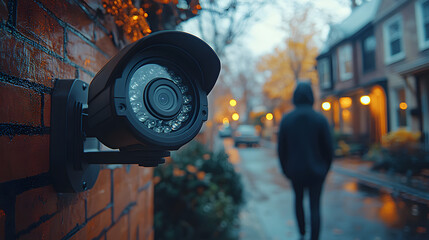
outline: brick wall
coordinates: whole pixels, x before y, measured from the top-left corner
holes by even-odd
[[[93,189],[80,194],[61,194],[54,191],[49,173],[49,143],[51,94],[55,79],[64,79],[77,78],[89,82],[102,65],[126,43],[123,39],[110,16],[103,14],[101,0],[0,0],[0,239],[153,239],[153,196],[152,169],[126,165],[115,168],[103,168]]]

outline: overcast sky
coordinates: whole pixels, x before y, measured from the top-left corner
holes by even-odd
[[[323,38],[324,36],[325,38],[329,30],[327,23],[328,21],[336,23],[342,20],[350,14],[349,0],[320,0],[316,1],[304,0],[270,0],[257,12],[253,19],[259,19],[250,21],[246,31],[239,39],[235,39],[234,46],[230,47],[229,51],[239,50],[236,48],[249,49],[254,57],[258,57],[271,52],[280,45],[287,35],[287,32],[281,29],[282,15],[288,16],[293,14],[294,4],[304,4],[309,2],[313,4],[314,8],[319,12],[313,16],[314,20],[318,23],[322,33],[322,40],[319,41],[321,46]],[[180,26],[182,30],[189,32],[198,36],[199,34],[197,21],[199,19],[192,19],[185,22]],[[267,3],[271,1],[271,5]]]
[[[291,9],[291,3],[294,1],[277,1],[284,6],[280,7],[271,5],[266,7],[261,12],[263,16],[260,20],[251,25],[247,34],[243,36],[245,40],[242,40],[249,49],[251,49],[255,56],[258,56],[269,53],[276,47],[280,45],[287,35],[280,27],[282,14],[292,14],[287,12],[287,9]],[[350,8],[346,3],[349,1],[333,0],[321,0],[315,1],[301,0],[297,0],[298,3],[312,2],[315,7],[325,13],[328,13],[331,17],[331,22],[338,22],[347,17],[350,13]],[[316,22],[320,22],[320,26],[322,29],[322,37],[326,37],[329,30],[329,28],[326,23],[326,19],[322,19],[318,21],[317,16],[313,16]]]

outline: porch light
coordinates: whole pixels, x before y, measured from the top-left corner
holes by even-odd
[[[331,109],[331,105],[330,102],[323,102],[322,105],[322,109],[325,111],[329,111]]]
[[[231,99],[229,102],[230,106],[235,107],[237,105],[237,101],[235,99]]]
[[[345,109],[351,107],[352,103],[352,99],[349,97],[341,97],[339,100],[341,108]]]
[[[405,102],[401,102],[399,105],[399,108],[402,110],[406,110],[408,106],[407,105]]]
[[[235,121],[239,120],[239,114],[237,113],[233,113],[232,115],[232,119]]]
[[[361,96],[360,101],[362,105],[369,105],[371,100],[369,96],[367,95],[363,95],[365,96]]]

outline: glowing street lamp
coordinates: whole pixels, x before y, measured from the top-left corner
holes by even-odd
[[[367,95],[363,95],[365,96],[361,96],[360,101],[362,105],[369,105],[371,100],[369,96]]]
[[[238,113],[233,113],[232,115],[232,119],[235,121],[239,120],[239,116],[240,117]]]
[[[328,102],[323,102],[322,105],[322,109],[325,111],[329,111],[331,108],[331,104]]]
[[[273,114],[271,113],[267,113],[266,115],[266,119],[270,121],[273,119]]]
[[[237,105],[237,101],[235,99],[231,99],[229,102],[230,106],[235,107]]]

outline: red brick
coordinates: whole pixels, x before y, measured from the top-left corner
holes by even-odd
[[[85,1],[88,5],[89,6],[93,9],[94,9],[94,10],[98,8],[103,9],[102,4],[102,0],[85,0]]]
[[[60,230],[65,233],[68,233],[72,229],[78,225],[81,225],[85,220],[85,204],[84,197],[86,192],[78,194],[66,194],[60,195],[59,200],[59,204],[61,220],[61,226]]]
[[[80,37],[69,31],[68,34],[68,42],[66,47],[67,49],[67,55],[71,61],[86,69],[95,73],[99,71],[102,67],[109,60],[103,54],[91,46],[86,42],[80,38]]]
[[[55,215],[54,217],[48,220],[37,227],[27,234],[18,236],[16,239],[23,240],[30,240],[39,239],[44,240],[51,239],[52,234],[55,229],[55,223],[59,222],[58,215]],[[54,239],[59,239],[62,237],[60,236],[55,236],[56,238]]]
[[[34,1],[22,0],[18,0],[17,3],[18,8],[17,11],[17,26],[18,30],[31,39],[53,51],[62,56],[63,55],[64,37],[64,30],[56,20],[50,16],[41,8]]]
[[[0,83],[0,122],[5,123],[13,122],[14,123],[20,123],[35,126],[40,126],[41,122],[41,94],[32,90],[3,83]]]
[[[44,126],[45,126],[49,127],[50,125],[51,107],[51,100],[52,96],[48,94],[44,94],[44,103],[43,114]]]
[[[101,24],[106,28],[108,32],[112,34],[112,38],[114,42],[115,42],[118,49],[122,48],[126,45],[130,43],[125,37],[120,37],[123,36],[122,29],[116,25],[115,20],[113,16],[109,14],[108,15],[103,7],[102,10],[105,14],[102,19],[98,19]]]
[[[109,240],[113,240],[128,239],[128,229],[129,231],[128,224],[128,216],[124,216],[120,218],[107,233],[107,235],[106,239]]]
[[[93,77],[92,77],[85,72],[81,70],[79,70],[79,79],[87,83],[90,83],[92,81]]]
[[[42,216],[54,214],[57,210],[57,195],[52,187],[48,186],[49,187],[38,188],[27,191],[17,196],[15,206],[15,219],[16,231],[19,232],[25,229],[30,225],[35,222],[39,221]]]
[[[97,215],[93,218],[89,220],[85,227],[80,230],[76,234],[72,236],[70,240],[92,239],[93,239],[97,237],[111,225],[111,208],[109,208]]]
[[[114,192],[113,196],[114,210],[114,219],[118,219],[118,218],[125,208],[132,202],[136,201],[138,188],[138,179],[137,181],[138,175],[138,166],[131,165],[129,172],[128,174],[126,170],[126,166],[114,170],[114,174],[113,178],[114,182],[114,186],[113,190]]]
[[[139,239],[143,239],[145,235],[146,231],[145,225],[146,219],[146,201],[145,196],[148,195],[144,192],[139,192],[137,198],[137,204],[130,212],[130,235],[131,233],[130,239],[133,240],[138,239],[137,236],[137,231],[138,233]]]
[[[0,68],[2,72],[19,78],[25,79],[39,83],[49,87],[53,87],[53,79],[57,78],[62,79],[72,79],[75,75],[75,68],[28,44],[17,40],[10,34],[0,29]],[[12,59],[11,56],[15,56]]]
[[[88,218],[92,217],[92,216],[106,207],[111,201],[111,169],[105,169],[100,171],[98,178],[93,188],[88,191],[87,196],[87,214]]]
[[[154,233],[155,233],[153,229],[151,229],[148,237],[147,240],[154,240]]]
[[[154,187],[152,183],[148,190],[146,190],[146,195],[147,193],[145,200],[146,198],[146,227],[148,231],[151,231],[153,229],[153,225],[154,207]]]
[[[6,215],[4,210],[2,209],[0,209],[0,239],[6,239],[5,233],[6,225],[5,227],[6,219]]]
[[[11,139],[6,136],[0,136],[0,160],[0,182],[3,182],[23,178],[40,174],[49,171],[49,135],[43,135],[37,136],[16,136]]]
[[[30,240],[37,239],[61,239],[66,235],[74,228],[84,223],[85,219],[85,210],[83,194],[62,194],[64,195],[59,195],[58,204],[60,212],[25,235],[21,235],[18,239]]]
[[[112,57],[118,53],[118,49],[116,47],[113,43],[113,41],[112,36],[107,34],[99,28],[97,26],[95,29],[95,42],[97,46],[98,47],[103,51],[109,55],[111,57]]]
[[[43,0],[39,1],[48,9],[58,18],[67,23],[80,32],[85,36],[91,40],[93,40],[94,24],[93,22],[74,1],[61,1]]]
[[[7,2],[9,1],[5,0],[1,0],[0,3],[0,21],[7,21],[8,17],[8,13]]]
[[[153,168],[140,167],[139,172],[139,188],[145,187],[148,182],[152,180],[153,176]]]

